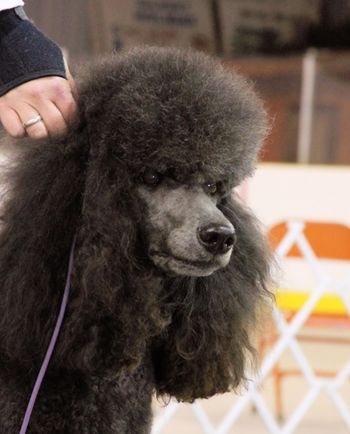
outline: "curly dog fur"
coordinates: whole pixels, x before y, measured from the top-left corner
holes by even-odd
[[[78,88],[80,118],[64,138],[33,142],[23,139],[22,150],[7,178],[9,189],[4,209],[0,245],[0,433],[14,433],[18,431],[33,384],[52,333],[61,299],[70,248],[75,233],[77,237],[71,294],[61,334],[36,404],[28,433],[146,434],[150,431],[152,393],[188,402],[236,389],[245,382],[248,363],[254,353],[250,332],[258,327],[259,310],[267,302],[270,255],[256,219],[229,190],[253,172],[258,151],[266,131],[266,117],[260,102],[244,79],[228,71],[203,54],[172,49],[144,48],[113,56],[90,67],[80,80]],[[219,255],[199,246],[194,224],[211,223],[212,219],[230,230],[230,243]],[[171,257],[172,250],[189,256],[183,261]]]

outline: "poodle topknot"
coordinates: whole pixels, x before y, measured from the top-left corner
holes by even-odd
[[[71,293],[65,318],[56,348],[35,406],[28,433],[145,434],[151,432],[151,394],[188,402],[236,389],[245,383],[255,353],[251,336],[260,326],[260,314],[269,303],[270,253],[256,219],[239,201],[232,189],[254,171],[258,152],[266,132],[266,116],[261,103],[244,79],[203,54],[175,49],[143,48],[112,56],[91,66],[81,75],[78,87],[79,119],[64,138],[33,142],[23,138],[20,154],[6,175],[8,190],[3,210],[0,240],[0,433],[18,433],[28,399],[54,327],[65,281],[69,253],[73,238],[77,237]]]

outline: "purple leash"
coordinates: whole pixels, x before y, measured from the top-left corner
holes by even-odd
[[[55,327],[43,362],[36,380],[26,411],[19,434],[25,434],[27,430],[28,426],[38,393],[41,386],[43,380],[56,343],[64,317],[70,290],[71,282],[71,277],[73,266],[73,262],[75,242],[75,237],[74,239],[71,248],[70,252],[68,269],[67,274],[65,287],[61,304],[59,313]]]

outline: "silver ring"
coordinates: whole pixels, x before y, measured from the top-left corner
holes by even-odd
[[[41,121],[42,119],[43,118],[39,115],[36,116],[30,119],[23,123],[23,125],[26,129],[27,128]]]

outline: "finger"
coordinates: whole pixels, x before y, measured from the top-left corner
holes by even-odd
[[[52,103],[57,107],[67,124],[73,121],[77,112],[77,108],[71,89],[69,82],[65,78],[53,76],[54,77],[46,77],[39,79],[33,81],[29,89],[29,81],[27,87],[25,96],[23,97],[23,102],[31,106],[40,113],[43,118],[45,117],[46,110],[49,110],[48,116],[50,117],[51,110],[47,108],[47,103]],[[56,121],[54,121],[52,125],[49,117],[49,125],[46,125],[52,134],[56,135]],[[66,129],[58,126],[57,133],[63,132]],[[13,102],[12,103],[13,108],[16,108]],[[19,101],[17,97],[16,102]]]
[[[3,126],[7,133],[11,136],[17,138],[26,136],[25,135],[25,130],[20,118],[19,117],[15,110],[14,110],[10,108],[6,108],[1,111],[0,119]]]
[[[59,111],[60,111],[66,122],[68,124],[72,123],[76,118],[77,114],[77,106],[73,92],[74,86],[74,81],[65,81],[63,86],[60,88],[60,92],[56,92],[56,94],[51,97],[52,101],[57,107]]]
[[[67,124],[61,112],[54,103],[48,100],[41,99],[38,103],[36,107],[35,107],[41,115],[42,118],[49,135],[54,137],[62,135],[67,132]]]
[[[75,81],[68,68],[68,66],[66,70],[67,78],[67,79],[69,83],[71,90],[72,93],[74,98],[76,98],[77,94],[77,89]]]
[[[69,118],[67,121],[68,123],[70,119],[74,119],[76,117],[77,113],[77,105],[75,99],[76,101],[77,93],[77,89],[75,81],[70,71],[67,61],[66,57],[64,56],[63,58],[64,62],[67,79],[70,87],[70,95],[67,95],[67,100],[65,103],[60,101],[57,102],[57,104],[61,111],[62,111],[67,114]],[[66,104],[70,106],[68,107],[63,105]]]
[[[26,134],[30,137],[34,139],[42,139],[48,137],[48,132],[46,126],[42,120],[30,126],[25,128]],[[18,104],[16,107],[16,111],[18,115],[21,120],[22,124],[38,116],[39,112],[31,106],[27,104]]]
[[[60,77],[51,77],[49,91],[46,96],[46,100],[49,100],[53,102],[61,113],[67,124],[71,123],[75,120],[77,111],[77,105],[73,94],[74,82],[72,78],[68,69],[66,69],[67,75],[67,80]],[[39,95],[38,103],[43,99],[43,95]],[[35,108],[37,105],[35,103]]]
[[[52,102],[56,105],[57,108],[60,112],[65,120],[67,124],[71,124],[76,118],[77,114],[77,105],[74,98],[72,93],[70,89],[65,92],[56,95]]]
[[[67,60],[65,56],[63,56],[63,58],[67,79],[71,86],[73,85],[71,84],[75,85],[75,83],[69,68]]]

